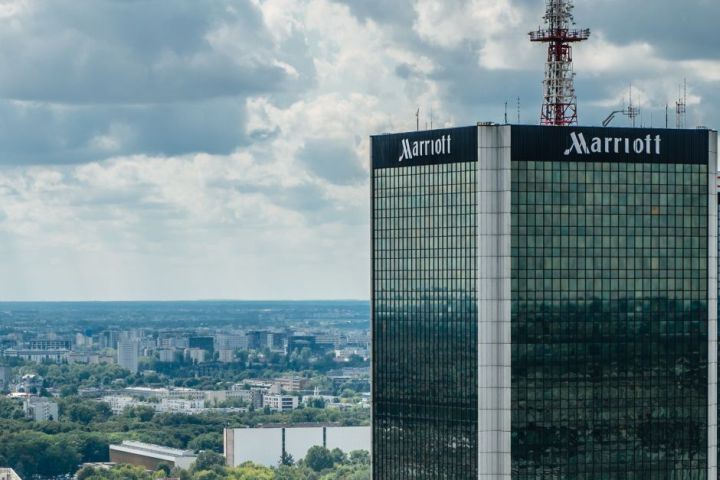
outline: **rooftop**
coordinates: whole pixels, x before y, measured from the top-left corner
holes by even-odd
[[[191,451],[178,449],[135,441],[123,441],[122,445],[111,445],[110,448],[114,450],[124,452],[150,456],[158,458],[161,457],[195,457],[195,454]]]

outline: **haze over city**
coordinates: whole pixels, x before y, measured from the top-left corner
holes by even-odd
[[[8,0],[0,2],[0,241],[0,300],[101,300],[221,298],[250,299],[369,298],[368,178],[369,134],[414,129],[419,106],[421,125],[444,126],[470,125],[480,120],[502,121],[507,100],[510,122],[517,122],[516,99],[520,98],[520,123],[538,123],[545,55],[542,47],[529,43],[526,34],[540,25],[544,2],[532,0],[418,1],[243,0],[191,1]],[[593,35],[574,52],[580,123],[598,125],[610,111],[623,107],[631,82],[643,125],[665,126],[665,104],[670,104],[670,125],[674,125],[674,103],[684,77],[688,83],[688,126],[720,124],[717,89],[720,84],[716,21],[720,16],[718,1],[577,1],[575,16]]]

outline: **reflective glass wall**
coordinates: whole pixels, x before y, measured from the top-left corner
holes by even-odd
[[[477,477],[477,373],[476,162],[374,169],[372,182],[373,262],[373,472],[375,480],[461,479]]]
[[[512,166],[512,464],[513,479],[705,479],[707,459],[707,257],[707,169],[706,165],[513,161]]]

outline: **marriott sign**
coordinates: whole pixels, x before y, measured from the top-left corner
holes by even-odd
[[[412,141],[406,138],[401,140],[402,152],[398,161],[409,160],[419,157],[442,155],[451,155],[451,147],[452,137],[448,134],[434,140],[424,140]]]
[[[643,137],[633,139],[626,137],[593,137],[588,142],[583,133],[571,132],[570,136],[572,144],[569,148],[565,150],[564,155],[568,156],[574,153],[578,155],[601,154],[599,153],[609,154],[614,153],[658,155],[661,155],[661,144],[662,140],[659,134],[654,137],[649,134]]]

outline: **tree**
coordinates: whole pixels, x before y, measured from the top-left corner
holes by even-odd
[[[192,439],[188,444],[188,448],[197,451],[210,450],[219,453],[223,453],[223,435],[217,432],[209,432],[200,435]]]
[[[119,465],[108,470],[99,468],[85,467],[76,474],[77,480],[152,480],[152,475],[143,468],[129,465]]]
[[[74,385],[68,385],[64,386],[61,388],[60,393],[61,397],[76,396],[78,393],[78,389],[77,385],[72,384]]]
[[[25,416],[19,402],[5,397],[0,397],[0,419],[21,419]]]
[[[158,472],[162,471],[165,475],[163,476],[167,477],[170,476],[170,475],[172,471],[172,467],[169,463],[165,462],[160,462],[157,467],[156,470]]]
[[[340,465],[327,474],[323,476],[321,480],[370,480],[371,478],[370,465]]]
[[[38,432],[28,431],[3,436],[0,440],[0,456],[5,457],[9,467],[15,468],[22,477],[30,477],[37,475],[49,477],[74,472],[81,460],[81,456],[73,442],[68,442],[66,436],[53,436]]]
[[[78,480],[88,480],[94,476],[96,472],[96,471],[93,467],[87,466],[85,467],[84,467],[76,473],[75,478]]]
[[[81,463],[94,462],[105,462],[109,460],[109,443],[106,437],[99,434],[91,433],[93,434],[64,434],[63,437],[69,441],[75,440],[76,445],[81,458]]]
[[[274,480],[274,475],[272,470],[266,467],[256,465],[250,462],[247,462],[238,467],[226,469],[228,480]]]
[[[128,408],[124,413],[127,417],[134,418],[138,418],[142,422],[147,422],[152,421],[156,413],[153,407],[147,406],[138,406],[136,407]]]
[[[334,448],[330,453],[333,460],[333,464],[340,464],[345,463],[347,462],[347,458],[344,452],[338,448]]]
[[[204,470],[210,470],[215,466],[219,466],[221,467],[225,465],[225,460],[224,456],[214,452],[210,451],[204,451],[199,453],[197,458],[191,469],[194,472],[198,472]]]
[[[293,456],[289,453],[285,451],[283,451],[281,456],[280,465],[288,466],[292,466],[294,464],[294,460]]]
[[[318,480],[318,474],[306,466],[302,465],[289,466],[281,465],[274,471],[274,480]]]
[[[334,456],[327,448],[319,446],[313,446],[308,451],[305,458],[305,464],[309,466],[313,471],[320,472],[326,469],[332,468],[334,464]]]
[[[364,450],[355,450],[350,452],[349,459],[350,463],[355,464],[366,465],[370,465],[370,455],[368,451]]]

